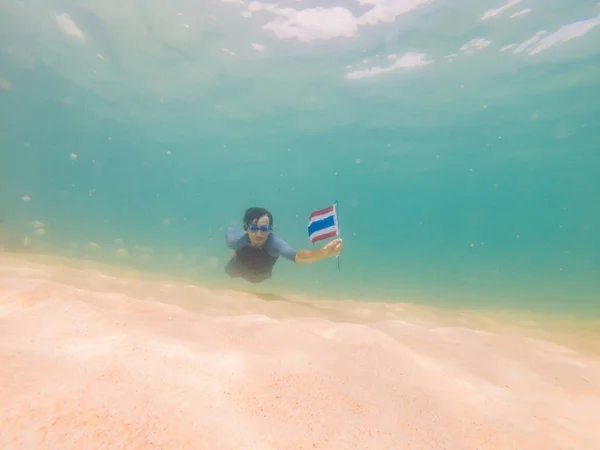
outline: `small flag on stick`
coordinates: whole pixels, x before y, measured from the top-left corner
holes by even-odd
[[[337,200],[333,205],[323,209],[312,212],[309,218],[308,229],[309,238],[312,243],[339,235],[339,229],[336,206],[337,206]]]
[[[314,244],[315,242],[337,236],[340,234],[337,208],[338,204],[337,199],[332,206],[312,212],[309,218],[308,227],[309,240]],[[338,271],[340,271],[340,266],[339,255],[336,257],[337,261]]]

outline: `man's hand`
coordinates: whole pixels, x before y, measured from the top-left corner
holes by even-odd
[[[310,264],[316,262],[320,260],[339,255],[342,249],[342,238],[338,238],[326,244],[326,245],[321,248],[316,250],[299,250],[296,254],[295,262],[298,264]]]
[[[342,249],[343,245],[342,238],[338,238],[326,244],[322,249],[326,257],[330,257],[337,256],[339,255]]]

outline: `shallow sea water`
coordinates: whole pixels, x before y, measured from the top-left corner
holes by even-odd
[[[264,206],[274,213],[276,233],[296,248],[311,248],[306,229],[309,213],[339,200],[340,228],[344,246],[339,273],[334,259],[301,268],[279,260],[272,280],[259,287],[265,293],[414,303],[462,309],[528,311],[588,317],[600,314],[600,211],[596,203],[600,192],[600,82],[600,6],[594,2],[472,1],[375,0],[326,4],[316,2],[157,1],[129,3],[56,0],[52,2],[4,0],[0,5],[0,243],[6,251],[76,257],[206,286],[245,290],[246,283],[228,280],[222,269],[230,254],[222,237],[227,226],[239,226],[245,207]]]

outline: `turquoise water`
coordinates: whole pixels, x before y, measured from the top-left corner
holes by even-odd
[[[311,248],[306,230],[309,213],[339,200],[340,225],[344,246],[339,273],[334,259],[303,267],[279,260],[272,280],[258,287],[265,291],[372,299],[407,300],[450,306],[493,308],[502,307],[600,313],[600,8],[596,2],[468,1],[371,0],[318,3],[314,1],[263,2],[209,1],[4,1],[0,3],[0,210],[3,246],[8,250],[67,255],[134,267],[220,287],[249,288],[244,282],[228,280],[222,269],[231,252],[224,246],[223,229],[240,224],[244,208],[261,205],[273,211],[276,233],[296,248]]]

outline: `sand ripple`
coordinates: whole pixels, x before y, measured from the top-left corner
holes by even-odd
[[[266,301],[247,294],[173,285],[161,293],[155,284],[29,262],[0,254],[0,405],[0,449],[82,449],[93,448],[162,449],[535,449],[600,449],[600,360],[560,345],[514,334],[483,331],[436,322],[431,312],[413,320],[406,311],[398,320],[386,313],[369,321],[352,320],[344,310],[349,304],[323,305],[295,300]]]

